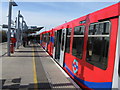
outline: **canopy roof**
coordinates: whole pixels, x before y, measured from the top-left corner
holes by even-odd
[[[39,31],[45,27],[39,27],[32,29],[28,29],[28,30],[24,32],[30,34],[32,33],[35,33]]]

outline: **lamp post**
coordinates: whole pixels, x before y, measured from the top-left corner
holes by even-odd
[[[24,25],[23,26],[23,30],[24,34],[23,32],[23,37],[28,35],[25,33],[28,29],[28,27],[25,21],[23,21]]]
[[[17,50],[19,47],[19,38],[20,26],[20,22],[19,18],[20,10],[18,12],[18,25],[16,35],[17,39],[16,37],[17,40],[16,45]]]
[[[18,50],[19,47],[20,42],[19,44],[20,41],[22,44],[22,38],[23,26],[24,17],[20,14],[20,9],[18,12],[18,27],[16,35],[17,37],[17,45],[16,46]],[[22,18],[22,27],[20,29],[20,18]]]
[[[22,18],[22,22],[21,25],[22,23],[21,27],[21,31],[20,35],[21,43],[22,44],[23,32],[23,24],[24,18],[21,14],[18,16]]]
[[[7,49],[7,53],[9,57],[10,55],[10,44],[11,32],[11,20],[12,10],[12,6],[17,6],[17,4],[12,0],[10,0],[9,3],[9,8],[8,21],[8,34],[7,38],[8,36],[7,44],[8,42],[7,46],[8,48]]]

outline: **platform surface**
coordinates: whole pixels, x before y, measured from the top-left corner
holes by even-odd
[[[38,90],[45,89],[67,89],[80,90],[80,88],[76,87],[76,86],[75,82],[74,84],[70,77],[66,76],[61,70],[61,69],[52,59],[43,49],[40,45],[36,44],[30,44],[30,45],[26,47],[20,46],[20,48],[15,50],[14,54],[11,54],[11,55],[9,58],[6,53],[5,55],[1,57],[2,59],[2,78],[0,78],[1,85],[0,85],[3,90],[10,89],[28,90],[29,89],[34,90],[32,89]]]

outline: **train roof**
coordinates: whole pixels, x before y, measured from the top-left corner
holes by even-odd
[[[120,16],[120,2],[118,3],[117,3],[113,5],[107,7],[94,12],[87,15],[81,17],[73,20],[71,21],[58,26],[50,30],[48,30],[48,32],[52,30],[58,30],[66,28],[70,28],[70,25],[73,25],[74,22],[74,25],[84,25],[82,22],[81,24],[77,22],[88,20],[86,21],[90,20],[88,21],[92,23],[95,22],[97,22],[101,20],[106,20],[111,18],[112,16],[112,18],[118,16]]]

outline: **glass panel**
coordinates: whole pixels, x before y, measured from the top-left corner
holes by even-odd
[[[72,51],[72,55],[77,57],[78,58],[82,59],[83,46],[84,38],[82,37],[74,37],[73,40],[73,46]]]
[[[56,46],[57,40],[56,42],[57,32],[53,32],[55,33],[54,40],[54,48]]]
[[[84,26],[77,26],[79,27],[75,27],[74,30],[74,34],[75,36],[73,38],[73,42],[72,51],[72,55],[77,57],[78,58],[82,59],[82,57],[83,53],[82,55],[83,50],[84,36]]]
[[[119,57],[119,63],[118,72],[120,78],[120,55]]]
[[[50,33],[47,33],[46,36],[46,40],[49,45],[50,39]]]
[[[67,37],[66,40],[66,48],[65,52],[68,53],[70,53],[70,37]]]
[[[107,66],[108,50],[109,44],[109,38],[105,37],[106,38],[102,37],[97,37],[95,38],[89,38],[88,40],[87,55],[87,61],[92,64],[100,68],[105,69]]]
[[[64,41],[65,33],[63,31],[62,40],[62,45],[61,49],[63,52],[64,46]]]
[[[105,23],[104,24],[104,29],[102,30],[104,30],[102,34],[106,34],[105,35],[109,34],[109,22]]]
[[[45,42],[45,34],[42,35],[43,42]]]
[[[44,42],[47,42],[47,36],[48,35],[44,34]]]
[[[72,28],[67,28],[66,31],[67,29],[67,34],[65,35],[71,35]]]
[[[44,34],[42,34],[42,41],[44,38]]]
[[[67,28],[69,29],[65,29],[67,30],[67,34],[65,35],[67,35],[66,40],[66,46],[65,51],[66,53],[70,53],[70,37],[72,29],[71,28]]]
[[[102,23],[98,23],[90,25],[89,31],[89,35],[94,35],[91,37],[88,36],[87,49],[87,62],[88,62],[100,68],[105,70],[107,68],[108,56],[109,43],[109,22],[106,22]],[[102,35],[98,37],[97,35]],[[108,35],[108,36],[106,36],[104,35]],[[93,36],[95,35],[96,37]]]
[[[83,35],[84,33],[84,27],[82,26],[79,26],[75,27],[74,31],[74,35]]]
[[[56,37],[55,52],[55,59],[60,59],[60,51],[61,39],[62,30],[57,30]]]

